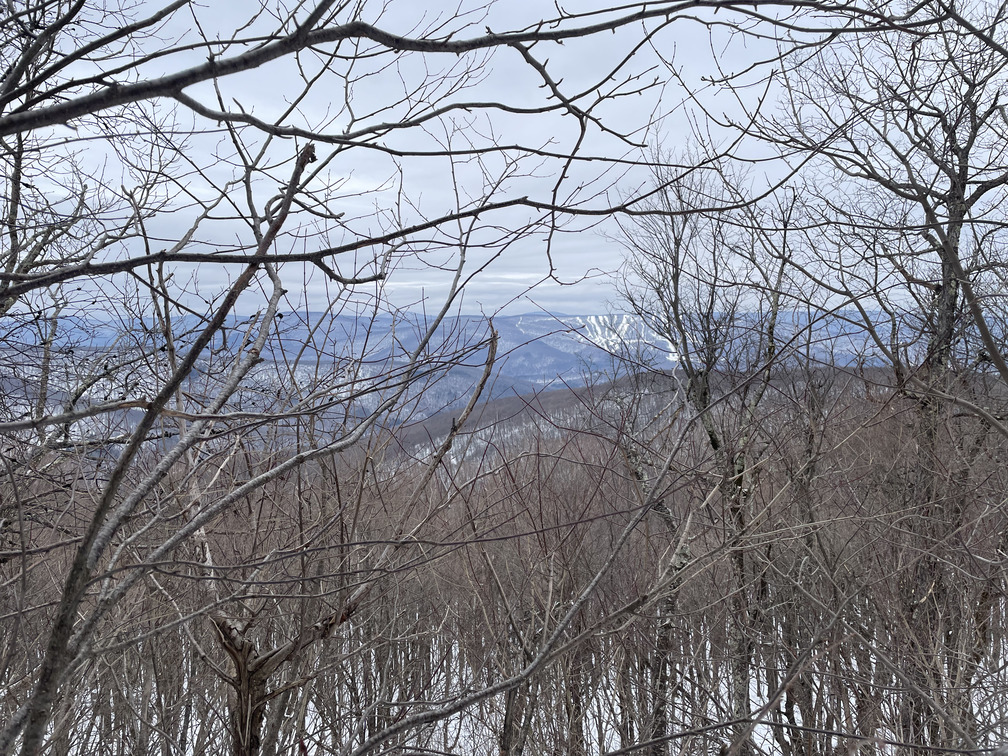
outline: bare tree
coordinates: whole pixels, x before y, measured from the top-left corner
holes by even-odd
[[[839,653],[863,669],[855,678],[860,720],[904,748],[974,749],[1004,724],[979,712],[974,702],[996,684],[997,673],[985,663],[1003,652],[991,635],[991,595],[1000,589],[1001,574],[982,560],[995,559],[990,533],[1003,530],[1003,508],[991,504],[982,477],[1005,434],[1002,275],[1005,126],[1001,111],[1005,58],[997,43],[1003,33],[1002,10],[987,5],[955,10],[942,3],[924,3],[905,16],[889,15],[885,29],[845,24],[873,17],[867,9],[838,8],[831,33],[822,38],[810,14],[779,47],[772,75],[759,66],[719,80],[738,108],[733,116],[698,94],[695,103],[710,129],[723,128],[732,136],[732,163],[753,165],[759,150],[769,148],[780,161],[752,197],[702,197],[682,219],[678,208],[661,208],[662,239],[677,240],[690,227],[729,218],[742,201],[761,195],[800,199],[800,212],[730,224],[790,238],[768,256],[781,265],[780,283],[768,287],[785,299],[795,322],[833,321],[834,340],[848,324],[848,359],[828,367],[826,391],[813,385],[815,356],[806,351],[801,364],[782,362],[789,382],[803,370],[802,391],[808,398],[809,452],[789,483],[820,512],[826,475],[840,450],[823,446],[822,410],[835,401],[835,386],[864,381],[864,396],[879,407],[879,418],[851,435],[880,440],[874,463],[891,467],[874,481],[892,499],[886,504],[868,489],[858,495],[874,507],[871,521],[889,523],[877,533],[895,555],[878,559],[891,591],[858,577],[830,600],[819,599],[818,626],[790,619],[783,622],[791,659],[801,660],[816,639],[838,622],[856,635],[855,648]],[[776,699],[791,703],[777,720],[795,727],[817,727],[815,677],[797,667],[768,684],[767,702],[754,716],[757,721],[778,717]],[[845,549],[806,513],[809,559],[790,579],[798,586],[808,564],[834,576]],[[671,301],[676,290],[678,250],[661,249],[652,257],[638,247],[633,258],[640,269],[667,271],[643,280]],[[870,690],[880,683],[895,687],[889,711],[870,711]],[[814,745],[780,729],[779,748],[807,753]],[[787,582],[786,562],[765,560],[765,567]],[[694,371],[689,344],[683,343],[682,373]],[[910,429],[905,441],[891,445],[901,421]],[[763,98],[752,103],[753,80],[761,82]],[[870,658],[885,675],[865,674]],[[692,322],[684,333],[704,333]],[[738,296],[731,281],[724,290]]]
[[[5,174],[0,281],[1,416],[0,754],[113,750],[117,753],[466,751],[668,752],[670,745],[806,756],[862,747],[974,748],[1000,728],[1003,472],[996,462],[1004,447],[1000,218],[1003,197],[1000,16],[970,20],[939,3],[900,18],[876,6],[647,2],[513,22],[494,5],[440,14],[412,3],[255,4],[240,18],[182,0],[163,3],[10,2],[0,16],[0,152]],[[449,328],[470,281],[521,244],[540,244],[548,276],[559,232],[579,230],[617,211],[626,215],[642,290],[628,290],[632,304],[676,348],[678,371],[637,392],[610,385],[597,405],[579,396],[581,424],[551,419],[514,447],[469,423],[496,361],[493,326],[470,338]],[[670,27],[687,20],[754,39],[778,35],[787,116],[722,123],[744,139],[710,155],[653,155],[654,183],[614,203],[607,193],[653,122],[626,123],[623,99],[653,90],[641,59]],[[756,139],[785,155],[789,192],[762,192],[730,166]],[[854,322],[870,343],[842,365],[814,345],[824,311]],[[455,406],[451,430],[412,447],[402,439],[429,403]],[[475,372],[466,395],[441,398],[439,380],[458,364]]]
[[[165,752],[216,747],[223,699],[229,698],[227,726],[235,755],[275,750],[293,701],[303,724],[312,681],[333,670],[319,649],[355,614],[385,575],[431,562],[414,554],[413,541],[452,500],[429,489],[455,437],[438,440],[396,511],[366,534],[362,519],[334,533],[380,481],[383,429],[402,422],[435,378],[462,361],[492,367],[493,337],[462,343],[442,329],[469,280],[520,240],[539,239],[550,255],[555,234],[571,219],[609,214],[607,172],[635,142],[606,125],[610,103],[649,89],[634,56],[692,6],[661,2],[537,19],[506,32],[489,28],[493,6],[438,15],[363,3],[257,4],[239,18],[181,1],[151,4],[32,1],[7,4],[0,20],[0,139],[6,182],[0,295],[5,363],[3,536],[6,635],[0,753],[69,749],[82,732],[109,736],[136,720],[136,747],[160,736]],[[425,696],[441,704],[383,713],[356,743],[363,754],[523,683],[550,661],[593,583],[589,580],[512,678]],[[615,32],[627,47],[568,90],[545,50]],[[539,87],[509,100],[493,90],[493,63],[506,59]],[[209,665],[224,686],[189,704],[169,703],[200,665]],[[396,283],[434,275],[441,297],[392,297]],[[113,666],[128,653],[145,671],[139,692]],[[167,677],[165,656],[144,656],[163,642],[187,662]],[[450,191],[431,200],[423,189],[434,173]],[[410,324],[400,303],[422,306],[430,315]],[[354,317],[355,339],[344,333],[340,313]],[[582,720],[582,705],[571,698],[571,726]],[[571,690],[583,684],[572,666]],[[607,138],[620,145],[612,161]],[[389,692],[376,682],[375,701]],[[513,132],[497,123],[520,120]]]
[[[683,402],[698,416],[713,461],[710,472],[721,494],[715,507],[732,564],[730,651],[733,666],[729,679],[730,719],[736,722],[738,743],[748,742],[745,723],[752,711],[750,696],[756,637],[761,620],[765,588],[747,542],[757,512],[754,508],[764,451],[773,440],[765,431],[762,404],[783,353],[791,349],[796,338],[794,318],[780,316],[787,294],[783,289],[790,242],[788,232],[794,207],[781,204],[767,212],[743,194],[745,176],[730,176],[715,162],[684,172],[666,166],[692,162],[656,154],[654,184],[656,194],[647,211],[623,227],[629,273],[622,292],[631,310],[671,345],[675,361],[674,375],[682,381]],[[667,703],[658,698],[652,735],[656,753],[663,753]],[[671,637],[665,637],[658,645],[672,647]],[[673,524],[671,536],[674,543],[679,528]],[[641,438],[646,448],[654,442]],[[664,633],[674,632],[669,622]]]

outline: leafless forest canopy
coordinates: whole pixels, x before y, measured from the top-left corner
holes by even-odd
[[[1001,752],[1008,739],[1008,319],[1005,215],[1008,179],[1008,6],[994,2],[676,2],[438,4],[259,0],[205,7],[189,0],[10,0],[0,21],[0,754],[324,755],[425,754],[724,756],[915,756]],[[461,327],[466,297],[491,290],[503,302],[565,282],[569,250],[602,239],[623,256],[600,264],[619,290],[615,307],[654,336],[650,347],[623,331],[597,335],[613,352],[563,389],[501,398],[501,368],[525,355],[487,317],[476,327]]]

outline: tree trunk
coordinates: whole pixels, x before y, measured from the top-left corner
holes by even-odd
[[[246,628],[233,621],[214,618],[214,624],[218,631],[218,639],[232,660],[234,673],[228,698],[229,715],[228,720],[232,756],[259,756],[261,748],[261,735],[264,719],[266,699],[266,679],[255,666],[254,661],[258,658],[253,644],[246,636]]]
[[[653,741],[648,752],[651,756],[665,756],[669,750],[667,740],[669,724],[668,719],[669,700],[673,686],[671,663],[672,637],[672,618],[675,607],[675,598],[666,598],[661,603],[664,610],[659,616],[658,622],[654,665],[653,670],[653,697],[651,711],[650,729],[648,739]]]

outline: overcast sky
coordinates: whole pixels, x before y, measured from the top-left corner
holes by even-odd
[[[539,308],[566,313],[604,312],[614,300],[623,252],[616,224],[609,220],[574,221],[551,240],[555,280],[550,279],[544,236],[535,235],[511,245],[487,267],[475,252],[466,270],[481,270],[465,287],[464,312],[524,312]],[[640,150],[594,128],[588,135],[581,154],[634,159],[658,143],[666,150],[685,150],[690,140],[684,89],[669,81],[669,63],[697,86],[713,65],[713,56],[742,65],[756,53],[741,47],[725,47],[726,34],[718,33],[714,53],[706,27],[684,19],[661,33],[654,47],[642,47],[622,74],[642,76],[637,84],[656,83],[641,94],[602,104],[596,113],[606,125],[647,146]],[[394,161],[373,151],[353,150],[330,163],[319,179],[335,187],[333,202],[359,233],[387,228],[398,213],[404,223],[423,215],[434,216],[455,206],[460,196],[479,196],[487,176],[473,165],[436,159]],[[556,12],[552,3],[524,0],[497,2],[486,10],[477,2],[395,0],[365,7],[364,19],[393,32],[410,34],[439,20],[450,27],[473,23],[460,37],[524,27]],[[434,123],[426,132],[392,137],[402,149],[423,149],[448,141],[463,147],[467,138],[513,143],[557,149],[568,149],[578,135],[574,118],[514,116],[496,110],[491,118],[478,116],[452,134]],[[622,58],[641,36],[640,25],[585,40],[538,46],[534,51],[567,92],[576,92],[595,80]],[[218,82],[224,98],[265,119],[285,106],[296,78],[295,60],[288,59]],[[513,49],[496,50],[477,86],[465,94],[468,100],[495,100],[520,108],[543,102],[545,94],[536,75]],[[580,186],[589,206],[601,207],[633,192],[648,180],[646,169],[615,168],[596,162],[574,166],[565,191]],[[426,258],[421,265],[406,257],[384,289],[396,305],[436,306],[449,275],[430,266],[452,261]],[[414,54],[400,67],[362,81],[353,92],[357,114],[386,103],[389,95],[424,77],[421,63],[434,72],[456,70],[454,56],[422,59]],[[217,0],[196,11],[200,27],[208,38],[230,39],[253,5],[244,0]],[[506,184],[500,198],[527,196],[548,202],[558,163],[538,165],[531,161]],[[283,274],[292,281],[291,304],[318,310],[330,295],[320,275],[309,275],[307,288],[299,285],[303,270],[290,268]],[[339,89],[328,102],[324,82],[299,106],[306,124],[321,122],[342,101]],[[239,229],[220,224],[205,231],[204,241],[209,247],[248,244]],[[191,18],[179,13],[163,31],[165,37],[197,42]],[[188,150],[197,153],[220,149],[225,137],[216,132],[191,141]],[[149,74],[199,62],[197,58],[155,61]],[[222,286],[221,273],[203,268],[199,273],[201,287]],[[167,240],[178,235],[176,217],[153,229]],[[565,10],[583,12],[610,4],[583,1],[564,4]],[[213,89],[207,84],[186,92],[213,104]],[[521,212],[496,218],[501,225],[521,221]],[[227,180],[229,168],[222,166],[216,180]],[[270,26],[265,16],[259,21],[263,32]],[[505,170],[491,160],[489,170]],[[396,182],[401,174],[403,196]],[[179,270],[180,282],[189,273]]]

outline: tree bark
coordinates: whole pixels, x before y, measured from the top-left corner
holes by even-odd
[[[213,618],[218,640],[232,660],[234,675],[230,681],[231,687],[228,698],[229,715],[228,720],[232,756],[259,756],[261,748],[261,735],[264,719],[266,700],[266,676],[256,663],[260,658],[246,634],[247,629],[236,622],[220,618]]]

